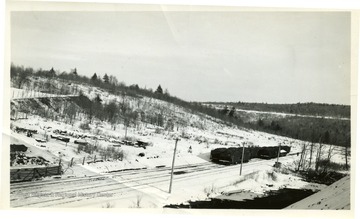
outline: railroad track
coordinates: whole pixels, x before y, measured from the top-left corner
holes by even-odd
[[[42,200],[35,203],[29,202],[29,199],[38,199],[35,194],[45,195],[54,191],[58,194],[74,193],[79,191],[84,192],[91,189],[91,193],[112,191],[112,194],[115,188],[115,192],[120,185],[122,191],[126,186],[123,185],[127,183],[140,182],[144,180],[155,179],[155,181],[149,183],[154,184],[161,182],[167,182],[170,175],[170,168],[162,168],[160,169],[142,170],[126,172],[122,172],[114,174],[109,173],[109,174],[100,175],[70,179],[47,181],[42,182],[38,181],[34,182],[18,183],[11,185],[10,190],[12,206],[15,207],[23,207],[33,205],[31,204],[46,203],[56,200],[65,199],[69,197],[48,197],[42,198]],[[185,165],[176,167],[174,171],[185,170],[185,173],[195,172],[217,168],[222,168],[222,165],[207,163],[195,165],[187,167]],[[140,187],[144,185],[140,184],[131,187]]]
[[[11,207],[57,207],[68,204],[75,203],[91,199],[100,198],[97,196],[78,196],[79,193],[84,194],[88,193],[95,194],[104,194],[111,193],[113,197],[120,197],[133,191],[151,186],[156,188],[161,185],[169,183],[170,171],[170,167],[166,167],[158,169],[145,169],[103,174],[94,176],[76,178],[51,181],[19,183],[11,185],[10,189],[11,197]],[[177,182],[194,179],[203,176],[212,176],[216,177],[219,173],[232,172],[238,169],[240,165],[226,166],[210,163],[204,163],[196,165],[187,165],[177,166],[174,172],[182,171],[180,175],[175,175],[174,181]],[[260,160],[262,161],[251,162],[244,164],[244,168],[249,168],[260,165],[265,165],[274,160]],[[59,196],[52,195],[41,197],[31,196],[31,194],[54,194],[54,189]]]
[[[166,171],[170,171],[172,169],[169,167],[162,167],[164,168],[143,169],[139,169],[125,170],[117,172],[113,172],[88,176],[82,177],[71,178],[63,179],[58,179],[42,181],[41,180],[37,181],[24,182],[16,183],[12,183],[10,186],[10,190],[41,187],[48,185],[64,183],[79,182],[86,182],[100,180],[105,177],[114,177],[131,175],[145,173],[151,173],[155,172],[157,173]],[[222,165],[210,163],[203,163],[201,164],[183,165],[175,166],[174,169],[175,171],[185,169],[189,170],[194,168],[197,169],[216,167],[221,167]]]

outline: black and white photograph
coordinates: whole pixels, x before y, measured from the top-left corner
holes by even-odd
[[[8,72],[5,104],[9,105],[7,134],[6,152],[7,166],[9,190],[9,207],[13,209],[63,208],[86,209],[160,209],[168,211],[183,209],[271,210],[335,210],[347,212],[354,209],[351,186],[354,160],[353,117],[356,113],[352,92],[354,84],[352,73],[352,12],[336,10],[250,10],[239,7],[142,5],[101,5],[82,9],[81,3],[72,8],[56,7],[34,9],[27,7],[9,11]]]

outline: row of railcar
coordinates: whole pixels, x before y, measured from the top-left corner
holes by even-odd
[[[240,163],[242,159],[242,155],[244,154],[243,162],[245,163],[254,158],[269,159],[275,158],[279,155],[280,156],[286,156],[290,152],[291,146],[270,146],[258,147],[254,146],[252,147],[245,147],[243,152],[243,148],[241,147],[219,148],[212,150],[210,154],[210,159],[214,162],[225,162],[231,164],[235,164]]]

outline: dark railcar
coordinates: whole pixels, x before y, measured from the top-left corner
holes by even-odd
[[[215,149],[211,151],[211,160],[214,162],[226,162],[230,164],[234,164],[241,163],[242,155],[242,148],[230,147],[232,148],[221,148]],[[248,162],[251,158],[251,154],[249,149],[247,148],[245,148],[244,153],[244,157],[243,162]]]
[[[258,152],[258,157],[264,159],[269,159],[276,158],[278,155],[279,147],[262,147]]]
[[[210,159],[214,162],[227,162],[231,164],[236,164],[241,162],[242,152],[242,147],[232,147],[230,148],[218,148],[211,151],[210,156],[211,154]],[[254,146],[252,147],[246,147],[244,150],[244,157],[243,162],[248,162],[249,160],[253,158],[272,159],[277,157],[279,152],[279,146],[256,147]],[[280,146],[280,156],[286,156],[286,154],[290,152],[290,147],[288,146]]]
[[[279,153],[279,146],[271,146],[267,147],[263,147],[259,150],[258,155],[259,158],[268,159],[272,159],[277,157]],[[291,148],[288,146],[280,146],[280,156],[285,156],[289,153]]]
[[[226,148],[217,148],[213,150],[212,150],[210,154],[210,159],[215,162],[219,161],[220,155],[222,153],[226,151],[228,149]]]
[[[287,151],[285,152],[288,153],[289,153],[291,149],[291,147],[289,146],[281,146],[281,150]]]

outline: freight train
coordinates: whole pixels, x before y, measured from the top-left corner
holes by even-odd
[[[279,156],[285,156],[289,153],[291,148],[288,146],[279,146],[268,146],[266,147],[248,147],[244,148],[244,154],[243,163],[247,162],[251,159],[255,158],[268,159],[276,158],[279,153]],[[231,164],[235,164],[240,163],[242,158],[243,152],[243,148],[241,147],[232,147],[228,148],[218,148],[211,151],[210,155],[210,159],[214,162],[225,162]]]

